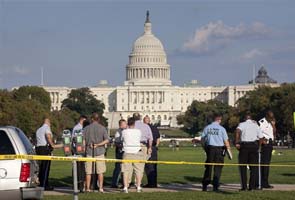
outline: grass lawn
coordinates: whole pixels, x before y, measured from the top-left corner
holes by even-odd
[[[175,183],[200,183],[203,175],[204,168],[203,166],[183,165],[158,165],[158,183],[162,184]],[[204,151],[199,147],[195,148],[191,147],[181,147],[179,151],[174,151],[167,147],[159,147],[159,160],[176,161],[188,161],[203,162],[205,159]],[[72,186],[72,181],[71,162],[53,161],[51,165],[50,181],[53,186]],[[295,171],[294,167],[290,168],[272,167],[270,171],[270,183],[285,184],[295,184]],[[272,164],[295,164],[295,150],[281,149],[276,151],[272,158]],[[239,183],[239,172],[237,166],[224,166],[221,181],[223,183]],[[114,163],[107,163],[107,172],[105,175],[105,185],[110,185],[112,173],[114,167]],[[237,159],[238,151],[233,151],[234,158],[231,162],[226,158],[224,163],[237,163]],[[114,158],[114,149],[109,148],[107,158]],[[55,155],[62,155],[62,151],[54,151]],[[145,184],[147,180],[143,179],[143,184]],[[280,151],[283,155],[277,155]],[[194,195],[202,195],[197,193]],[[231,196],[235,198],[235,195]]]
[[[223,200],[240,199],[249,200],[258,199],[256,200],[262,199],[275,200],[282,199],[286,199],[290,200],[295,198],[295,191],[290,192],[270,191],[258,191],[256,192],[226,192],[222,193],[206,192],[183,192],[171,193],[167,192],[151,193],[132,193],[124,194],[120,193],[112,194],[101,194],[97,193],[81,194],[79,196],[79,200],[83,200],[98,199],[102,200],[113,199],[125,199],[132,200],[141,199],[152,200],[156,199],[167,200],[179,200],[183,199],[190,200],[196,199],[209,200],[214,199]],[[70,200],[74,198],[71,194],[66,196],[45,196],[44,200]]]

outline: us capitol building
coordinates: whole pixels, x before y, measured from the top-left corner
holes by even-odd
[[[243,96],[249,91],[253,90],[261,84],[266,84],[275,87],[280,85],[277,82],[268,77],[267,72],[264,67],[260,68],[258,75],[255,79],[244,85],[226,86],[200,86],[196,80],[192,80],[189,84],[186,84],[182,87],[172,85],[170,78],[170,66],[167,61],[167,57],[162,42],[152,33],[152,25],[149,18],[149,14],[147,11],[146,19],[144,26],[144,33],[134,42],[132,50],[129,56],[129,62],[126,66],[126,80],[122,86],[112,87],[108,85],[107,80],[100,81],[98,86],[90,87],[90,89],[97,99],[101,101],[105,104],[105,108],[104,115],[108,118],[109,128],[118,128],[118,120],[122,118],[126,119],[135,112],[139,112],[143,115],[150,115],[152,122],[159,122],[163,125],[174,127],[178,127],[176,117],[180,114],[186,111],[188,106],[195,100],[204,102],[209,100],[216,99],[229,105],[234,106],[238,99]],[[62,100],[66,99],[71,90],[76,88],[62,87],[57,87],[43,86],[44,89],[49,92],[51,100],[51,110],[61,110]]]

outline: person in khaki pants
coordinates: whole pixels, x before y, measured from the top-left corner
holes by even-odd
[[[122,134],[123,148],[124,153],[123,156],[123,160],[145,160],[146,156],[145,157],[146,153],[143,150],[142,146],[140,142],[141,140],[142,134],[140,130],[135,128],[135,119],[132,117],[128,119],[128,128],[124,130],[123,130]],[[122,164],[122,168],[124,183],[123,193],[128,193],[128,189],[130,176],[133,172],[133,169],[135,172],[137,188],[137,192],[142,192],[141,183],[144,171],[144,163],[135,162],[131,163],[123,162]]]

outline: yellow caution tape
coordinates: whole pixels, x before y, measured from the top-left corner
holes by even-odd
[[[54,156],[32,155],[0,155],[0,160],[22,159],[33,160],[41,160],[62,161],[83,161],[88,162],[103,161],[108,162],[135,163],[144,163],[157,164],[178,165],[212,165],[233,166],[260,166],[281,167],[295,167],[295,164],[269,164],[271,165],[263,164],[249,164],[227,163],[208,163],[200,162],[178,161],[159,161],[137,160],[130,160],[110,159],[106,159],[87,157],[79,157],[71,156],[67,157],[61,156]]]

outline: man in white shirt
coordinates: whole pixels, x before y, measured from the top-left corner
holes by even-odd
[[[124,153],[123,158],[123,160],[145,160],[145,154],[142,149],[141,142],[141,140],[142,134],[140,130],[135,128],[135,119],[132,117],[128,119],[128,128],[124,130],[123,130],[122,134],[123,148]],[[128,187],[129,183],[130,173],[132,173],[134,168],[136,177],[137,191],[137,192],[141,192],[142,191],[141,184],[142,179],[144,170],[144,163],[124,163],[123,161],[122,168],[124,183],[124,185],[123,192],[128,193]]]
[[[52,139],[52,133],[50,127],[50,119],[48,118],[44,118],[44,122],[42,126],[36,131],[36,154],[39,155],[45,155],[49,156],[55,146]],[[45,190],[53,190],[53,187],[49,186],[48,184],[48,180],[50,169],[51,160],[41,160],[39,164],[39,171],[38,178],[39,176],[40,187],[44,187]]]
[[[245,121],[240,123],[236,130],[235,146],[239,152],[239,164],[258,164],[258,153],[259,145],[262,141],[263,135],[256,121],[252,120],[251,115],[248,111],[245,117]],[[250,166],[249,190],[257,189],[258,166]],[[241,191],[247,190],[247,170],[246,166],[240,166],[241,187]]]
[[[264,137],[261,148],[261,164],[264,164],[269,165],[271,161],[272,152],[273,148],[273,142],[276,137],[276,133],[275,120],[274,115],[272,111],[268,111],[265,118],[259,120],[259,124]],[[269,173],[269,166],[262,166],[261,169],[261,184],[262,188],[272,188],[274,187],[270,185],[268,181]]]

